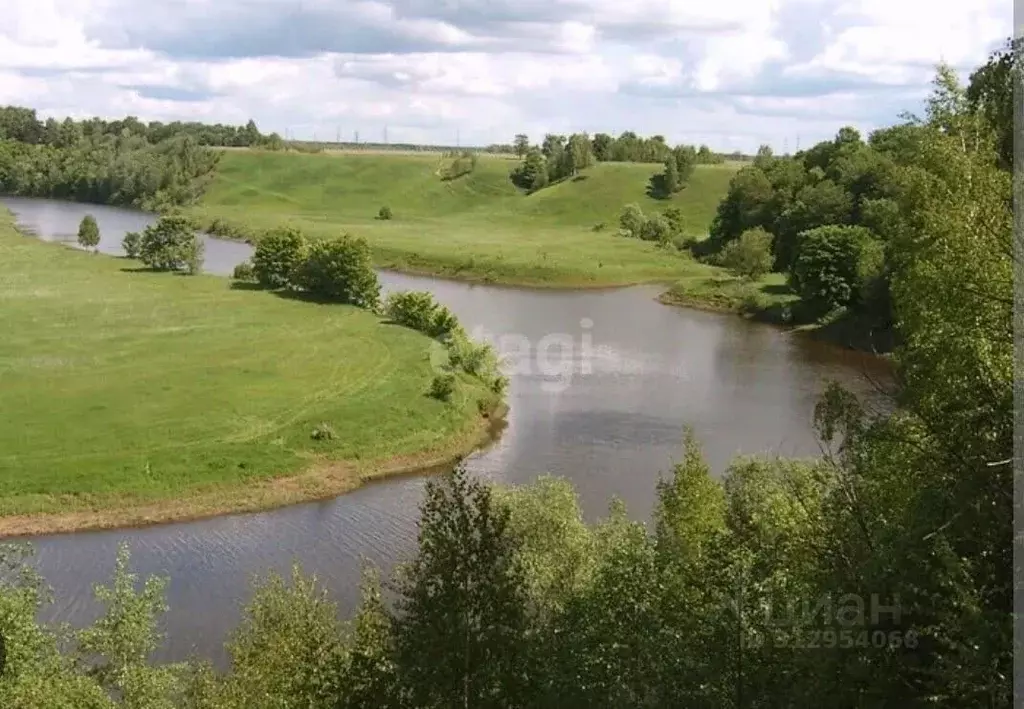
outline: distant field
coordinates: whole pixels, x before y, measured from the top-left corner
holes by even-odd
[[[14,232],[9,213],[0,213],[0,307],[3,323],[0,356],[0,534],[155,520],[262,507],[339,492],[380,471],[429,463],[471,449],[483,429],[476,402],[487,394],[476,380],[465,379],[453,403],[447,406],[425,395],[434,372],[429,362],[429,339],[413,331],[384,324],[369,312],[342,305],[315,305],[262,292],[232,289],[229,279],[138,272],[134,262],[42,243]],[[329,423],[337,434],[333,441],[313,442],[311,432],[321,421]],[[41,513],[52,515],[47,523],[19,516]]]
[[[507,178],[513,162],[506,157],[481,155],[475,172],[446,183],[437,174],[443,161],[438,153],[367,153],[360,151],[313,154],[229,150],[224,155],[216,178],[196,212],[205,222],[216,218],[253,233],[285,222],[297,225],[315,237],[331,237],[347,231],[368,237],[380,266],[488,281],[553,286],[604,285],[673,280],[708,272],[708,268],[677,252],[616,235],[617,214],[626,203],[636,202],[647,212],[658,212],[675,205],[686,215],[686,232],[702,238],[736,168],[732,165],[698,167],[687,187],[668,201],[647,197],[648,180],[662,169],[658,164],[601,163],[576,178],[528,195],[516,189]],[[380,222],[374,218],[384,204],[393,209],[393,220]]]

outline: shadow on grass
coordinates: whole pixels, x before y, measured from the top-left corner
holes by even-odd
[[[792,294],[792,290],[788,285],[783,283],[784,284],[766,284],[761,287],[761,291],[767,294],[776,295],[787,295]]]
[[[667,200],[671,195],[665,184],[665,179],[664,175],[659,173],[650,177],[646,191],[647,196],[653,199],[662,200]]]
[[[589,179],[589,175],[584,175],[580,174],[582,175],[577,175],[572,178],[572,182],[581,182],[586,180]]]
[[[230,286],[231,290],[252,291],[266,290],[257,283],[233,280]]]

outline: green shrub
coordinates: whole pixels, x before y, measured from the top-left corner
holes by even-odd
[[[639,237],[646,241],[650,241],[664,244],[669,242],[672,234],[672,229],[670,224],[666,218],[659,214],[655,214],[644,220],[640,228]]]
[[[252,283],[257,282],[252,262],[249,260],[245,260],[234,267],[232,275],[233,279],[243,282]]]
[[[296,284],[317,297],[375,310],[379,301],[380,285],[372,264],[369,245],[365,239],[345,234],[341,238],[316,242],[309,247],[306,257],[296,273]]]
[[[184,245],[184,253],[185,271],[190,275],[196,275],[201,272],[205,254],[205,242],[200,238],[194,236]]]
[[[455,315],[446,307],[436,302],[431,293],[424,291],[403,291],[389,294],[384,304],[384,315],[396,323],[420,331],[433,338],[441,338],[462,329]]]
[[[743,232],[738,239],[729,242],[723,249],[718,258],[720,264],[737,275],[752,280],[756,280],[770,271],[774,260],[773,251],[773,236],[761,227],[757,227]]]
[[[140,255],[142,237],[140,233],[136,232],[127,232],[122,241],[122,247],[127,258],[134,259],[139,259]]]
[[[592,231],[597,232],[602,232],[607,229],[607,224],[604,222],[599,222],[592,227]]]
[[[378,213],[377,219],[382,220],[391,220],[393,216],[392,211],[390,207],[385,205],[381,207]]]
[[[442,373],[434,377],[431,382],[430,388],[428,393],[430,397],[443,401],[449,401],[454,393],[456,386],[456,379],[454,374],[448,373]]]
[[[628,237],[640,238],[646,219],[639,205],[632,203],[625,206],[620,213],[619,218],[619,223],[621,231]]]
[[[191,218],[179,213],[173,213],[160,217],[156,224],[148,226],[142,234],[139,250],[139,259],[152,269],[161,271],[186,269],[191,272],[202,263],[202,245],[196,233],[196,224]]]
[[[300,230],[290,227],[283,227],[269,232],[258,240],[252,259],[252,267],[256,282],[265,288],[278,289],[293,287],[297,271],[304,262],[308,249],[307,240]]]
[[[870,230],[864,227],[829,225],[801,232],[798,237],[797,253],[789,278],[792,287],[811,310],[820,315],[836,309],[858,304],[877,280],[883,265],[883,251],[881,245]]]
[[[664,211],[663,215],[669,224],[673,235],[681,235],[685,229],[685,218],[680,208],[676,207],[670,207]]]
[[[77,234],[77,241],[83,248],[94,249],[98,246],[100,239],[100,234],[97,222],[91,214],[86,214],[82,219],[79,226]]]

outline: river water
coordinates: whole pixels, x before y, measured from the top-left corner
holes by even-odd
[[[621,497],[637,519],[649,516],[656,480],[679,457],[683,426],[693,427],[715,472],[720,472],[738,454],[817,455],[819,448],[810,427],[814,405],[826,381],[832,379],[881,404],[872,382],[886,377],[887,365],[876,359],[736,317],[665,306],[655,301],[660,287],[586,291],[541,291],[469,284],[382,272],[384,289],[429,289],[456,313],[471,333],[491,339],[505,356],[511,376],[508,425],[498,443],[468,459],[470,471],[496,481],[525,484],[545,472],[567,477],[577,486],[585,513],[592,519],[603,513],[611,496]],[[169,575],[166,640],[158,658],[181,659],[193,653],[224,663],[223,641],[240,617],[241,605],[251,597],[252,576],[273,569],[286,574],[295,560],[319,577],[347,616],[357,600],[360,558],[368,558],[386,571],[413,552],[423,478],[412,476],[376,482],[339,498],[263,512],[135,529],[34,537],[38,567],[56,592],[56,603],[45,611],[44,618],[80,624],[95,617],[91,586],[110,579],[118,543],[129,540],[138,573]],[[20,224],[44,239],[73,242],[79,221],[88,211],[98,219],[104,252],[118,254],[124,232],[143,229],[153,216],[111,207],[4,197],[0,201],[14,212]],[[207,237],[205,271],[226,275],[252,251],[247,245]]]

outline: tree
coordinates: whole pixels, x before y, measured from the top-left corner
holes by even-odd
[[[604,133],[599,133],[594,136],[592,143],[592,148],[595,158],[599,162],[610,161],[613,157],[612,152],[614,144],[614,137]]]
[[[142,235],[138,232],[127,232],[122,241],[122,248],[127,258],[134,259],[139,259],[141,251]]]
[[[87,249],[97,249],[100,239],[100,235],[98,225],[94,217],[90,214],[86,214],[82,219],[78,228],[77,239],[78,244]]]
[[[328,599],[325,589],[318,586],[316,578],[305,576],[296,564],[292,570],[290,586],[278,573],[272,573],[257,586],[254,596],[246,608],[241,626],[235,630],[228,644],[232,667],[226,690],[238,706],[270,707],[305,706],[330,706],[340,696],[344,682],[346,656],[335,604]]]
[[[1013,112],[1014,100],[1014,76],[1021,71],[1021,53],[1024,46],[1020,40],[1009,39],[1002,48],[991,55],[988,61],[971,74],[966,93],[968,104],[972,111],[983,117],[990,129],[995,133],[1001,167],[1011,169],[1013,164],[1014,118]]]
[[[829,225],[802,232],[799,236],[797,253],[790,276],[790,282],[805,303],[821,314],[855,304],[862,297],[866,285],[881,272],[882,264],[882,248],[872,233],[864,227]]]
[[[691,178],[697,163],[697,154],[693,147],[684,145],[676,147],[671,154],[675,161],[678,179],[678,189],[684,187]]]
[[[519,133],[514,137],[514,145],[515,153],[518,158],[523,159],[530,147],[528,135]]]
[[[307,255],[297,272],[296,283],[313,296],[370,309],[376,308],[379,300],[380,286],[372,261],[369,243],[363,238],[344,234],[339,238],[315,242],[309,247]]]
[[[770,271],[773,263],[773,252],[772,248],[773,236],[761,227],[756,227],[746,231],[736,240],[728,243],[719,256],[720,263],[732,272],[749,280],[756,280]]]
[[[625,235],[637,238],[640,238],[646,219],[640,206],[634,203],[626,205],[620,213],[619,218],[620,228]]]
[[[646,241],[656,242],[662,244],[668,243],[673,235],[673,230],[669,221],[662,214],[653,214],[645,219],[640,231],[640,238]]]
[[[340,707],[344,709],[362,709],[372,706],[385,708],[396,706],[399,692],[398,681],[394,659],[393,621],[382,601],[379,574],[373,567],[365,566],[362,572],[360,588],[361,601],[353,624],[352,640],[344,673]]]
[[[185,269],[192,273],[197,272],[202,260],[202,244],[196,233],[197,225],[189,216],[178,213],[161,216],[156,223],[147,227],[143,232],[139,249],[139,259],[152,269],[160,271]]]
[[[535,191],[547,185],[547,168],[544,157],[540,150],[534,147],[528,150],[522,163],[511,171],[510,178],[517,187],[531,191]]]
[[[731,179],[726,196],[719,204],[709,232],[713,243],[723,247],[726,242],[736,238],[747,229],[763,225],[772,201],[775,196],[773,186],[766,174],[760,167],[748,166],[738,171]]]
[[[566,140],[565,136],[553,134],[546,134],[543,140],[541,150],[544,157],[550,162],[556,155],[561,153],[565,146]]]
[[[527,589],[519,554],[519,542],[509,531],[509,512],[495,504],[488,486],[471,478],[461,465],[443,477],[428,480],[419,526],[419,553],[401,573],[397,586],[399,615],[394,627],[396,655],[402,681],[412,706],[427,707],[456,706],[489,707],[526,706],[528,646]]]
[[[593,164],[594,160],[591,142],[589,138],[586,134],[573,134],[570,138],[567,147],[567,152],[571,155],[573,174],[589,167]]]
[[[296,275],[306,256],[308,249],[308,244],[303,232],[293,227],[282,227],[269,232],[258,240],[252,258],[252,270],[257,282],[264,288],[275,289],[294,287]]]
[[[678,165],[674,155],[666,159],[665,164],[665,169],[662,177],[664,191],[668,196],[678,191],[680,188]]]

